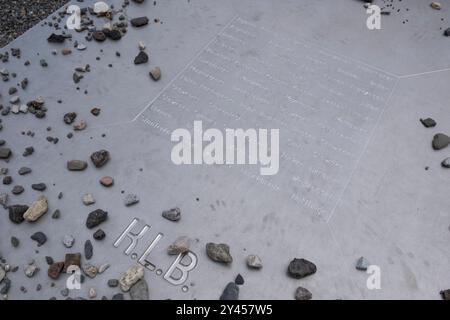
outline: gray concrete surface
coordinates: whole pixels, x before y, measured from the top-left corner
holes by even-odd
[[[39,181],[47,182],[50,212],[35,224],[11,225],[5,213],[0,220],[0,251],[11,265],[19,265],[22,269],[9,275],[13,283],[10,299],[45,299],[56,295],[66,286],[64,277],[52,288],[46,273],[45,255],[61,261],[66,252],[82,251],[84,241],[93,235],[84,225],[87,214],[97,207],[108,211],[111,217],[102,227],[108,235],[103,242],[94,242],[93,264],[111,263],[111,267],[103,274],[85,281],[80,291],[71,291],[70,296],[86,296],[90,287],[96,287],[99,297],[119,292],[106,286],[107,279],[116,278],[135,262],[123,253],[126,246],[114,249],[113,242],[134,217],[151,226],[147,241],[159,232],[165,235],[152,253],[152,262],[165,272],[175,258],[166,255],[166,247],[181,234],[198,240],[191,250],[198,255],[198,264],[187,279],[187,293],[147,269],[151,299],[217,299],[228,282],[241,272],[246,281],[240,292],[241,299],[292,299],[297,286],[307,287],[316,299],[439,299],[439,291],[450,286],[448,277],[449,253],[448,173],[439,164],[448,155],[447,150],[436,152],[431,149],[431,139],[436,132],[448,133],[450,124],[447,107],[449,97],[450,44],[439,28],[445,26],[440,17],[448,18],[449,1],[442,1],[444,10],[432,11],[426,1],[410,1],[410,11],[382,17],[382,31],[369,31],[365,26],[366,14],[359,1],[269,1],[164,1],[129,7],[128,16],[146,15],[164,21],[139,30],[130,30],[120,42],[88,43],[88,50],[64,57],[50,54],[54,47],[45,41],[51,30],[36,26],[2,50],[19,46],[22,50],[22,60],[11,59],[4,67],[31,81],[23,101],[42,95],[50,111],[42,121],[29,115],[12,115],[3,118],[4,129],[0,134],[14,150],[14,158],[6,165],[13,174],[23,165],[34,169],[30,176],[14,176],[14,184],[23,184],[27,189],[21,196],[10,196],[10,203],[31,203],[39,194],[28,186]],[[167,132],[203,119],[210,127],[247,127],[280,128],[281,169],[277,176],[260,178],[254,166],[174,166],[170,160],[171,143]],[[96,149],[109,149],[112,159],[104,168],[96,169],[91,165],[85,172],[68,172],[65,166],[69,159],[87,159]],[[294,257],[310,259],[319,267],[316,274],[300,281],[287,277],[285,268]],[[204,247],[207,242],[228,242],[235,261],[229,266],[218,265],[207,258]],[[360,255],[381,268],[381,290],[367,290],[367,274],[353,268]],[[64,137],[70,128],[61,121],[65,112],[76,111],[89,127],[69,140]],[[147,43],[150,60],[149,65],[132,65],[140,39]],[[72,81],[72,69],[90,63],[92,70],[80,83],[78,92]],[[176,224],[161,218],[161,211],[178,205],[184,217]],[[247,254],[258,254],[265,264],[261,271],[248,270],[244,262]],[[42,270],[32,279],[24,278],[23,265],[34,258]],[[133,207],[124,207],[122,190],[139,194],[141,202]],[[50,240],[38,249],[28,237],[36,231],[45,231]],[[147,77],[151,66],[160,66],[164,77],[157,83]],[[66,233],[78,238],[72,251],[64,248],[60,241]],[[109,190],[99,185],[98,179],[106,174],[115,177],[115,185]],[[430,116],[439,122],[435,129],[424,129],[418,118]],[[81,195],[92,192],[97,201],[93,208],[82,205]],[[20,152],[31,144],[37,149],[31,157],[23,158]],[[11,248],[9,238],[14,235],[22,241],[18,249]],[[88,111],[94,106],[102,107],[101,115],[94,119]],[[60,142],[54,146],[45,140],[46,135],[59,136]],[[8,87],[2,82],[0,102],[5,103]],[[51,211],[61,209],[61,220],[51,220]],[[37,62],[46,57],[50,67],[42,69]],[[28,129],[36,132],[34,139],[20,134]],[[141,252],[149,242],[142,241],[136,251]],[[171,101],[188,106],[183,112]],[[34,291],[38,282],[44,286],[41,292]],[[29,68],[22,65],[26,59],[33,61]],[[23,285],[29,290],[25,295],[18,289]],[[299,105],[285,97],[298,97]],[[323,159],[331,159],[338,169]],[[313,172],[327,173],[318,178]],[[267,89],[255,88],[255,82]],[[64,199],[56,199],[61,190]]]

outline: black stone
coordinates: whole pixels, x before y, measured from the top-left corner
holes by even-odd
[[[104,32],[109,39],[114,40],[116,41],[121,39],[122,35],[120,31],[116,29],[112,29],[114,30],[109,30],[111,31]]]
[[[27,211],[29,207],[26,205],[12,205],[14,206],[9,206],[8,211],[9,209],[9,219],[14,223],[19,224],[23,222],[24,221],[23,214]]]
[[[17,248],[18,247],[20,243],[19,239],[13,236],[11,238],[11,245],[15,248]]]
[[[245,281],[244,280],[244,279],[241,274],[238,274],[235,279],[235,284],[239,285],[243,285]]]
[[[102,229],[98,229],[93,235],[93,238],[96,240],[100,240],[104,239],[106,235],[104,231]]]
[[[63,43],[65,41],[66,37],[64,35],[60,35],[52,33],[47,39],[48,42],[51,43]]]
[[[114,288],[118,286],[119,285],[119,281],[116,279],[110,279],[109,281],[108,279],[107,285],[112,288]]]
[[[435,127],[436,125],[436,123],[434,119],[430,118],[425,118],[427,119],[420,119],[420,122],[427,128]]]
[[[35,232],[30,238],[35,241],[37,242],[38,246],[42,246],[47,240],[47,239],[46,235],[42,232]]]
[[[74,112],[69,112],[64,115],[63,119],[65,123],[70,125],[71,124],[73,123],[77,116],[78,115]]]
[[[101,42],[102,42],[106,40],[106,36],[104,32],[100,31],[94,31],[92,34],[92,36],[96,41]]]
[[[90,240],[88,240],[85,242],[84,249],[84,254],[86,259],[89,260],[92,258],[93,254],[93,248],[92,244]]]
[[[32,189],[38,191],[45,191],[46,189],[46,184],[44,183],[39,183],[35,184],[32,184]]]
[[[30,168],[26,167],[21,167],[18,172],[19,175],[25,175],[31,173],[32,170]]]
[[[135,57],[134,62],[135,65],[146,63],[148,62],[149,58],[147,54],[143,51],[140,51],[138,55]]]
[[[11,155],[12,153],[10,149],[9,148],[1,147],[0,148],[0,159],[8,159]]]
[[[144,17],[139,17],[131,19],[130,22],[133,27],[140,27],[144,26],[148,24],[149,20],[146,16],[142,16]]]
[[[107,220],[108,213],[107,212],[100,209],[98,209],[94,211],[90,212],[86,221],[86,227],[90,229],[91,229],[99,225],[103,222]]]
[[[440,133],[438,133],[433,137],[432,146],[434,150],[438,150],[442,149],[446,147],[450,144],[450,137],[447,136],[447,135]]]
[[[313,263],[305,259],[301,259],[293,258],[295,259],[290,262],[288,269],[288,274],[294,278],[299,279],[300,279],[313,274],[317,271],[316,265]]]

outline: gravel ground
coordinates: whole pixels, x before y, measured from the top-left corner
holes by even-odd
[[[67,0],[0,0],[0,47],[3,47],[16,38],[63,5],[69,1]]]

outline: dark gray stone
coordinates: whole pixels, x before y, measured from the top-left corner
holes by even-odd
[[[427,119],[420,119],[420,122],[427,128],[435,127],[436,125],[436,123],[434,119],[430,118],[425,118]]]
[[[209,258],[212,260],[216,262],[225,263],[231,263],[233,260],[231,255],[230,254],[230,249],[228,245],[227,244],[223,244],[207,243],[206,246],[206,252]]]
[[[179,221],[181,218],[181,211],[180,209],[176,207],[162,212],[162,217],[163,217],[171,221]]]
[[[295,300],[311,300],[312,298],[312,293],[308,290],[307,289],[302,287],[298,287],[296,290],[295,295]]]
[[[290,263],[288,267],[288,274],[294,278],[298,279],[306,277],[313,274],[317,271],[316,265],[313,263],[305,259],[300,259],[294,258]]]
[[[131,19],[130,22],[133,27],[140,27],[144,26],[148,24],[149,20],[147,17],[143,16],[144,17],[139,17]]]
[[[148,285],[145,279],[141,279],[133,285],[130,289],[130,295],[132,300],[149,300],[149,294]]]
[[[85,259],[90,260],[92,258],[93,254],[93,248],[92,244],[90,240],[88,240],[85,242],[84,249]]]
[[[229,282],[231,283],[228,283],[223,292],[221,296],[220,295],[220,300],[229,300],[227,301],[238,300],[239,298],[239,287],[233,282]]]
[[[37,242],[38,246],[42,246],[47,240],[47,236],[42,232],[35,232],[30,238],[35,241]]]
[[[440,133],[438,133],[433,137],[432,146],[434,150],[440,150],[446,147],[450,144],[450,137],[447,136],[447,135]]]
[[[13,223],[18,224],[22,223],[24,221],[23,214],[27,211],[29,207],[26,205],[12,205],[14,206],[9,206],[8,211],[9,209],[9,218]]]
[[[86,223],[87,228],[91,229],[99,225],[103,222],[107,220],[108,213],[107,212],[100,209],[97,209],[89,213]]]

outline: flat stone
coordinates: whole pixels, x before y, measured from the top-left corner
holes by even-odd
[[[95,204],[95,199],[92,194],[85,194],[84,196],[83,194],[82,200],[83,204],[87,206],[90,205]]]
[[[11,280],[7,278],[4,278],[3,283],[2,281],[3,285],[3,286],[0,290],[0,294],[5,295],[7,295],[10,289],[11,285]]]
[[[159,67],[156,67],[150,71],[149,74],[151,78],[155,81],[158,81],[161,77],[161,71]]]
[[[46,263],[50,266],[51,265],[54,263],[54,259],[53,258],[49,256],[45,256]]]
[[[239,298],[239,287],[233,282],[229,282],[231,283],[228,283],[223,292],[221,296],[220,295],[220,300],[231,301],[240,299]]]
[[[357,270],[366,271],[370,264],[368,260],[366,258],[362,257],[360,257],[357,261],[355,265],[355,267]]]
[[[30,238],[35,241],[37,242],[38,246],[42,246],[47,240],[47,236],[42,232],[35,232]]]
[[[149,59],[148,55],[143,51],[140,51],[137,56],[136,56],[134,60],[134,64],[137,65],[145,63],[147,63]]]
[[[298,287],[295,292],[295,300],[311,300],[312,298],[312,293],[308,290],[307,289],[302,287]]]
[[[107,212],[100,209],[97,209],[89,213],[88,217],[86,221],[86,227],[90,229],[91,229],[99,225],[103,222],[107,220],[108,213]]]
[[[263,266],[262,261],[259,256],[255,255],[249,255],[247,258],[247,266],[250,268],[257,269],[261,269]]]
[[[139,197],[135,194],[129,194],[125,197],[124,202],[125,206],[130,206],[136,204],[140,201]]]
[[[139,17],[131,19],[130,22],[133,27],[140,27],[144,26],[148,24],[149,20],[146,16],[141,16],[143,17]]]
[[[88,165],[87,162],[80,160],[71,160],[67,162],[67,169],[70,171],[82,171],[86,169]]]
[[[52,264],[51,264],[48,269],[48,271],[47,273],[50,278],[56,280],[59,278],[64,268],[65,263],[63,262],[57,262]]]
[[[294,258],[290,263],[288,267],[288,274],[292,277],[298,279],[300,279],[306,277],[315,273],[317,269],[315,264],[305,259],[300,259]]]
[[[233,260],[231,255],[229,246],[227,244],[223,244],[207,243],[206,246],[206,252],[209,258],[214,261],[216,262],[225,263],[231,263]]]
[[[0,159],[8,159],[11,155],[12,153],[10,148],[2,147],[0,147]]]
[[[140,265],[135,265],[131,267],[119,278],[119,283],[122,291],[127,292],[129,291],[131,287],[141,279],[144,277],[144,267]]]
[[[90,260],[92,258],[93,254],[93,248],[92,244],[90,240],[86,240],[85,244],[84,245],[84,251],[85,259]]]
[[[124,295],[121,293],[116,293],[118,294],[114,294],[112,298],[112,300],[124,300]]]
[[[64,272],[66,272],[68,267],[74,265],[72,266],[76,266],[81,267],[81,253],[67,253],[65,256],[64,268]]]
[[[118,286],[119,285],[119,281],[116,279],[109,279],[107,283],[108,287],[114,288]]]
[[[162,212],[162,217],[163,217],[171,221],[179,221],[181,218],[181,210],[177,207]]]
[[[438,133],[433,137],[432,146],[434,150],[440,150],[446,147],[450,144],[450,137],[447,136],[447,135],[440,133]]]
[[[103,240],[106,236],[105,232],[101,229],[97,230],[93,235],[93,238],[96,240]]]
[[[26,211],[27,211],[29,207],[26,205],[12,205],[11,207],[10,205],[8,209],[9,213],[9,217],[10,221],[16,224],[19,224],[23,222],[24,220],[23,216]]]
[[[41,195],[36,201],[32,203],[32,204],[26,212],[25,212],[23,217],[26,221],[31,222],[37,221],[40,217],[46,213],[48,209],[48,204],[47,199],[45,196]]]
[[[437,2],[433,2],[435,1],[431,2],[430,6],[434,9],[437,10],[441,10],[442,8],[442,7],[441,3]]]
[[[71,235],[65,235],[63,238],[62,242],[65,247],[68,248],[72,248],[75,242],[75,238]]]
[[[95,167],[99,168],[104,166],[109,160],[110,159],[110,155],[108,151],[106,150],[101,150],[93,153],[92,152],[91,159],[92,161],[95,166]]]
[[[112,177],[108,176],[105,176],[103,177],[99,180],[100,184],[106,187],[111,187],[114,183],[114,179]]]
[[[425,118],[427,119],[420,119],[420,122],[427,128],[435,127],[436,125],[436,123],[434,119],[430,118]]]
[[[190,247],[191,240],[186,236],[180,236],[169,246],[167,251],[169,255],[177,255],[181,253],[185,253],[189,251]]]
[[[31,168],[26,167],[22,167],[18,170],[18,174],[20,175],[24,175],[28,174],[32,172]]]
[[[12,177],[10,176],[5,176],[3,179],[2,183],[5,185],[8,185],[12,183]]]
[[[61,35],[53,33],[47,38],[47,41],[50,43],[63,43],[65,41],[66,37],[63,35]]]
[[[37,191],[41,191],[41,192],[46,190],[46,184],[44,183],[38,183],[36,184],[32,184],[32,189]]]
[[[96,266],[88,264],[87,264],[83,266],[83,270],[84,274],[90,278],[95,278],[98,273],[98,268]]]
[[[24,192],[24,187],[20,185],[16,185],[12,188],[11,193],[14,195],[19,195]]]

